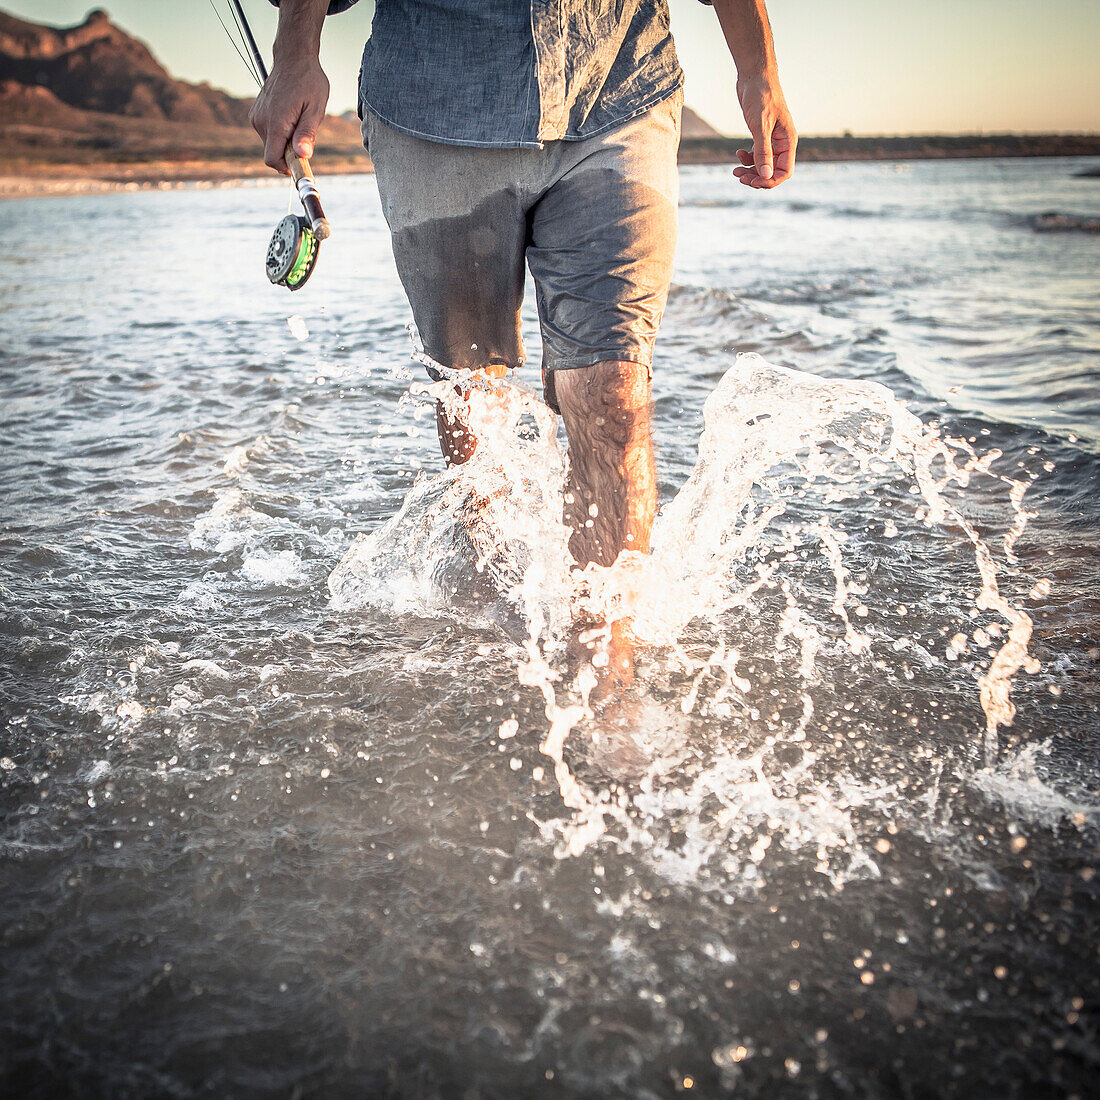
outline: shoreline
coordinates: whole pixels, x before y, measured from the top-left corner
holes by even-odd
[[[245,185],[272,186],[285,182],[258,160],[152,160],[141,162],[70,163],[14,165],[0,179],[0,200],[8,199],[88,195],[133,191],[204,189]],[[940,160],[1080,158],[1100,156],[1100,135],[1056,142],[1019,139],[1012,142],[967,140],[946,138],[806,138],[799,145],[799,159],[801,163],[900,162]],[[723,138],[690,138],[681,143],[679,163],[684,166],[737,164],[736,149],[747,144],[747,139]],[[316,158],[314,163],[319,176],[373,175],[373,167],[366,156]],[[1093,176],[1097,171],[1086,171],[1082,175]],[[12,172],[22,166],[24,175]]]
[[[278,176],[258,160],[246,162],[205,160],[185,161],[151,161],[142,163],[62,164],[27,165],[22,176],[10,171],[0,177],[0,200],[9,199],[102,194],[131,191],[202,189],[248,185],[261,187],[285,184],[287,177]],[[373,168],[366,156],[347,161],[314,163],[320,176],[373,174]]]

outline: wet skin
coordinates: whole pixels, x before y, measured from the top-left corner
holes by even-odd
[[[651,434],[651,390],[648,367],[631,362],[606,361],[587,368],[559,371],[552,374],[554,394],[568,436],[569,474],[563,517],[572,531],[569,546],[578,567],[611,565],[624,549],[647,553],[656,507],[656,477]],[[600,699],[630,684],[633,677],[633,658],[627,622],[620,620],[601,631],[602,623],[578,622],[574,650],[591,661],[594,656],[598,682],[592,698]],[[449,465],[465,463],[476,450],[477,441],[466,425],[438,408],[437,421],[441,448]]]

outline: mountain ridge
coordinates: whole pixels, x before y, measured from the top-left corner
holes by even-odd
[[[114,25],[104,10],[95,8],[82,23],[67,28],[31,23],[0,11],[0,82],[47,89],[59,102],[78,109],[131,117],[156,118],[166,121],[239,126],[247,126],[250,101],[239,99],[206,83],[193,84],[172,77],[145,44]]]
[[[59,27],[27,21],[0,10],[0,135],[14,167],[33,173],[60,167],[107,169],[111,179],[132,178],[135,166],[145,161],[161,164],[219,162],[216,174],[264,175],[270,172],[262,163],[259,140],[247,121],[252,99],[236,97],[205,82],[196,84],[177,79],[159,62],[149,46],[113,23],[105,10],[96,8],[78,25]],[[366,170],[370,166],[361,145],[358,119],[329,115],[325,121],[317,159],[331,170]]]

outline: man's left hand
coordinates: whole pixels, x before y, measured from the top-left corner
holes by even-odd
[[[738,95],[745,119],[753,139],[753,150],[739,149],[737,154],[742,165],[733,171],[743,185],[760,189],[774,188],[789,178],[794,168],[797,143],[797,134],[778,81],[762,79],[738,84]]]

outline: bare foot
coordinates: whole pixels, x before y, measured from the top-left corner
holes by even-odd
[[[604,623],[576,623],[568,649],[569,663],[577,672],[586,665],[590,666],[595,682],[588,695],[588,704],[598,711],[611,700],[621,697],[634,681],[633,643],[624,622],[618,621],[609,625]]]
[[[637,738],[645,715],[645,706],[641,699],[627,695],[607,697],[599,713],[581,727],[590,739],[590,757],[593,764],[609,777],[622,782],[637,780],[644,775],[653,759]]]

